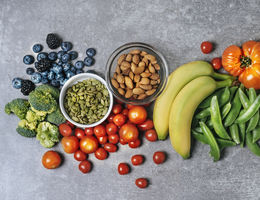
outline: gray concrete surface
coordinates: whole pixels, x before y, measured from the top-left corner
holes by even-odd
[[[74,160],[72,155],[64,155],[64,164],[56,170],[45,170],[41,164],[41,157],[46,150],[40,146],[36,139],[30,139],[19,136],[15,130],[18,120],[15,116],[8,116],[4,114],[4,104],[13,99],[21,96],[20,92],[12,88],[11,83],[12,78],[17,76],[26,78],[25,70],[26,66],[21,62],[24,55],[31,52],[32,45],[37,42],[44,43],[46,35],[50,32],[55,32],[61,35],[64,40],[72,41],[75,48],[83,59],[86,47],[95,47],[97,51],[95,69],[100,72],[104,72],[106,61],[113,50],[124,43],[136,41],[145,42],[158,48],[166,57],[171,71],[183,63],[198,59],[209,60],[216,56],[220,56],[225,47],[231,44],[239,44],[250,39],[260,39],[260,1],[256,0],[225,1],[180,0],[166,1],[162,0],[140,1],[105,1],[33,0],[0,0],[0,65],[1,69],[0,78],[1,129],[0,138],[0,200],[32,200],[99,199],[144,199],[157,200],[172,199],[176,200],[191,199],[197,200],[236,199],[260,199],[260,159],[252,154],[248,149],[238,147],[226,149],[221,161],[214,163],[208,155],[209,147],[205,145],[197,144],[193,147],[192,158],[184,161],[172,150],[169,139],[163,142],[149,143],[145,141],[141,148],[135,150],[120,146],[119,152],[110,155],[109,159],[102,161],[96,160],[91,154],[90,158],[94,164],[93,171],[89,174],[83,175],[78,169],[78,163]],[[130,162],[130,157],[138,152],[146,155],[146,161],[142,166],[134,167],[129,175],[121,176],[117,174],[117,166],[119,162]],[[156,166],[152,161],[152,153],[158,150],[169,152],[167,162],[160,166]],[[207,56],[200,53],[200,43],[204,40],[209,40],[216,43],[214,52]],[[150,181],[150,187],[144,190],[139,189],[134,185],[135,179],[140,177],[147,177]],[[62,152],[61,146],[57,145],[54,149]]]

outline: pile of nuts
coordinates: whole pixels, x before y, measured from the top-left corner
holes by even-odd
[[[145,98],[151,95],[155,92],[157,88],[160,83],[160,76],[158,72],[160,70],[160,66],[157,62],[156,57],[146,52],[136,49],[131,51],[127,54],[123,54],[118,58],[116,70],[111,81],[112,85],[118,90],[119,94],[127,98],[139,99],[140,100]]]

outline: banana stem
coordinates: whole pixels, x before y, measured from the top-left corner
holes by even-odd
[[[216,79],[223,80],[232,79],[230,80],[234,80],[237,78],[232,76],[231,76],[227,74],[223,74],[215,72],[213,72],[213,74],[211,76]]]
[[[231,86],[233,81],[234,80],[228,79],[227,80],[219,81],[216,82],[217,86],[216,90],[217,89],[222,88],[227,86]]]

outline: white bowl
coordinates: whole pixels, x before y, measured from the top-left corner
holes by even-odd
[[[89,73],[82,73],[72,77],[67,81],[66,82],[62,88],[60,93],[59,100],[60,108],[62,113],[67,120],[77,126],[83,128],[87,128],[96,126],[100,124],[104,121],[106,120],[112,109],[113,105],[113,97],[112,93],[108,87],[106,81],[101,77],[95,74]],[[91,79],[95,79],[99,81],[103,84],[104,84],[107,89],[109,93],[110,99],[110,103],[108,111],[104,117],[98,121],[92,124],[81,124],[71,119],[67,113],[64,107],[64,99],[68,88],[72,87],[75,84],[84,80]]]

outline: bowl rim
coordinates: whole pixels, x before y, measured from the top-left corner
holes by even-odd
[[[81,73],[70,78],[63,86],[60,92],[59,99],[59,106],[62,113],[67,120],[78,127],[84,128],[88,128],[96,126],[100,124],[105,121],[111,112],[113,105],[113,95],[105,80],[100,76],[92,73]],[[70,84],[74,85],[78,82],[82,81],[84,80],[78,80],[81,78],[87,78],[85,79],[91,78],[95,79],[99,81],[103,84],[104,84],[109,93],[110,100],[110,104],[108,110],[106,114],[103,118],[96,122],[91,124],[81,124],[72,120],[68,114],[67,113],[64,107],[64,100],[66,93],[67,90]]]
[[[157,49],[150,45],[142,42],[129,42],[131,43],[126,43],[120,46],[112,52],[112,53],[109,57],[106,64],[105,78],[108,85],[111,91],[116,98],[123,102],[127,104],[138,105],[142,105],[153,102],[163,91],[165,88],[168,80],[169,72],[168,64],[165,58]],[[161,86],[160,90],[157,90],[157,94],[149,96],[146,98],[142,100],[128,100],[115,92],[110,80],[110,74],[111,66],[117,56],[123,51],[127,49],[134,48],[134,47],[138,48],[144,48],[148,49],[154,53],[154,54],[160,58],[164,66],[165,74],[164,72],[165,78],[165,79]]]

